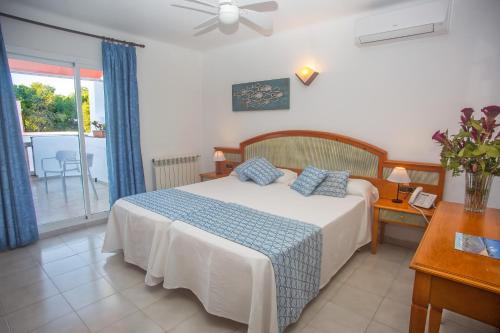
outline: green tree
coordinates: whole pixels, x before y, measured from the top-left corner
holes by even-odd
[[[88,88],[83,87],[82,90],[81,96],[82,100],[82,110],[83,116],[84,132],[86,133],[90,133],[91,129],[90,114],[89,93]]]
[[[24,128],[26,132],[78,131],[78,124],[74,93],[67,96],[55,94],[55,88],[41,83],[32,83],[30,87],[23,85],[13,85],[17,100],[20,100],[21,105]],[[90,132],[90,116],[89,93],[87,88],[82,88],[82,106],[85,132]]]

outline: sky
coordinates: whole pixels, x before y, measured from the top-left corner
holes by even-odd
[[[11,73],[13,84],[18,85],[23,85],[30,86],[31,84],[36,82],[51,86],[55,88],[55,93],[61,95],[66,96],[74,93],[74,84],[72,78],[65,78],[46,76],[34,75]],[[92,81],[81,80],[81,87],[91,87]]]

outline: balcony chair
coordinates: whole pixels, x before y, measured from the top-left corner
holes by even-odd
[[[75,151],[61,150],[62,151],[57,151],[55,157],[45,158],[41,158],[42,169],[44,173],[45,185],[46,194],[48,191],[48,174],[55,174],[61,176],[65,200],[67,203],[67,194],[66,177],[68,172],[79,172],[83,183],[83,176],[80,171],[80,160],[77,158],[79,154]],[[87,156],[87,176],[92,187],[95,198],[98,200],[98,196],[90,169],[93,165],[93,159],[94,155],[89,153]],[[58,162],[57,164],[51,163],[49,167],[48,162],[48,161],[53,160]]]

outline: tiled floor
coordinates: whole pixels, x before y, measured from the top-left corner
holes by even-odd
[[[68,201],[65,201],[61,177],[48,178],[48,193],[45,189],[45,181],[36,177],[31,177],[30,181],[34,200],[38,223],[43,224],[79,217],[85,215],[83,193],[82,185],[80,177],[66,177]],[[89,188],[91,209],[93,213],[103,212],[109,210],[108,187],[105,183],[94,183],[98,197],[95,196],[91,187]]]
[[[0,253],[0,332],[48,332],[52,333],[109,332],[171,332],[175,333],[188,332],[220,333],[229,332],[245,332],[247,326],[207,314],[194,296],[187,290],[166,290],[160,287],[149,288],[144,285],[144,272],[123,262],[122,255],[100,254],[104,233],[104,225],[87,229],[40,241],[35,245],[9,252]],[[378,254],[374,257],[365,249],[357,253],[322,291],[320,295],[305,310],[299,322],[288,328],[287,333],[306,333],[357,332],[378,333],[407,332],[413,273],[407,267],[412,254],[410,250],[390,245],[382,245]],[[445,312],[441,333],[461,333],[496,332],[492,327],[449,312]]]

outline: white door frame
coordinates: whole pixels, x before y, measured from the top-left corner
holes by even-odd
[[[63,227],[67,227],[69,222],[74,225],[79,224],[88,220],[103,219],[108,215],[108,212],[98,212],[92,213],[92,209],[90,199],[90,194],[88,174],[88,163],[87,159],[82,107],[81,85],[80,70],[82,66],[87,69],[91,69],[102,70],[102,68],[88,64],[87,62],[79,63],[77,59],[68,59],[67,57],[55,58],[52,53],[48,56],[37,51],[30,52],[30,50],[16,48],[7,52],[8,58],[13,58],[41,63],[69,67],[73,69],[73,77],[75,93],[75,100],[78,123],[78,132],[81,174],[82,174],[82,186],[84,198],[84,208],[85,214],[81,216],[70,217],[64,220],[51,222],[42,225],[48,225],[47,230],[53,230],[55,224],[59,224]]]

